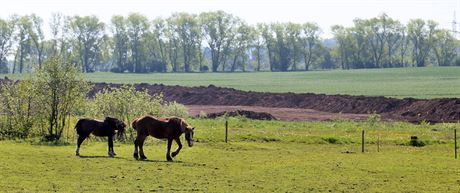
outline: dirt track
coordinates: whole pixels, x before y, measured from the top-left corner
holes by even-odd
[[[424,120],[432,123],[445,122],[456,122],[460,121],[460,99],[456,98],[448,99],[435,99],[427,100],[408,98],[404,99],[400,99],[381,97],[375,97],[340,95],[330,95],[306,93],[297,94],[295,93],[278,93],[250,92],[237,90],[230,88],[222,88],[211,85],[207,87],[195,87],[167,86],[160,84],[150,84],[143,83],[134,85],[138,90],[147,89],[149,93],[154,94],[163,93],[166,100],[171,101],[175,101],[187,105],[233,106],[268,107],[272,108],[307,109],[315,110],[319,117],[323,113],[360,114],[378,113],[385,119],[409,121],[410,122],[419,122]],[[120,87],[120,84],[116,84],[96,83],[94,88],[89,94],[90,97],[103,88],[112,87]],[[298,118],[308,116],[301,112],[296,112],[292,114]],[[268,111],[271,109],[263,109]]]

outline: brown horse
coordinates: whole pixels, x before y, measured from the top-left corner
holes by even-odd
[[[137,136],[134,145],[135,145],[134,156],[135,159],[139,159],[138,150],[139,148],[140,156],[141,160],[147,159],[143,151],[143,145],[145,140],[147,136],[151,136],[160,139],[167,139],[167,150],[166,157],[167,161],[172,161],[171,155],[173,157],[177,156],[182,147],[182,145],[179,137],[185,132],[185,138],[187,141],[190,148],[193,144],[193,133],[194,128],[189,125],[184,119],[177,117],[170,117],[161,119],[151,116],[147,115],[136,119],[132,122],[132,126],[137,132]],[[170,151],[173,139],[178,144],[178,148],[170,155]]]
[[[115,118],[110,117],[106,117],[103,121],[94,119],[84,118],[79,120],[76,125],[75,128],[78,135],[77,147],[76,151],[76,155],[79,156],[80,145],[91,133],[96,136],[104,137],[108,137],[108,154],[111,158],[116,155],[113,149],[113,137],[117,131],[119,138],[123,135],[126,125],[126,124],[119,120]]]

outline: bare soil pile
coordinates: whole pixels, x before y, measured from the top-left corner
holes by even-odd
[[[207,115],[207,118],[211,118],[213,119],[219,117],[225,116],[226,115],[230,117],[241,116],[251,119],[262,120],[276,120],[276,118],[272,115],[268,113],[264,112],[258,112],[243,110],[238,110],[234,111],[227,111],[215,113],[211,113]]]
[[[168,86],[160,84],[149,84],[143,83],[133,85],[139,90],[146,90],[151,94],[156,94],[163,93],[165,100],[170,101],[175,101],[187,105],[215,105],[238,106],[254,106],[267,107],[290,108],[313,109],[319,111],[335,113],[352,113],[357,114],[376,113],[382,115],[384,119],[400,120],[418,123],[416,122],[427,121],[431,123],[448,122],[460,122],[460,98],[426,99],[415,99],[411,98],[399,99],[383,97],[354,96],[344,95],[330,95],[306,93],[275,93],[244,91],[228,88],[222,88],[211,85],[206,87],[202,86],[198,87]],[[92,97],[98,92],[105,88],[117,88],[122,86],[121,84],[103,83],[94,83],[93,89],[88,93],[88,97]],[[4,81],[11,81],[7,79],[0,79],[0,83]]]
[[[160,84],[151,84],[141,83],[134,86],[139,90],[146,89],[151,94],[156,94],[163,93],[166,100],[171,101],[175,101],[187,105],[217,105],[240,106],[250,106],[273,107],[313,109],[320,111],[335,113],[352,113],[359,114],[374,113],[381,114],[385,119],[402,120],[411,122],[415,122],[427,121],[431,123],[446,122],[456,122],[460,121],[460,99],[456,98],[430,99],[415,99],[411,98],[399,99],[383,97],[354,96],[344,95],[332,95],[305,93],[275,93],[244,91],[228,88],[222,88],[211,85],[206,87],[202,86],[198,87],[168,86]],[[92,96],[103,88],[120,87],[120,84],[95,83],[95,86],[89,95]]]

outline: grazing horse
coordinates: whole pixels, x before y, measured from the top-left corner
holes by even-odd
[[[139,148],[140,156],[141,160],[147,159],[143,151],[143,145],[145,140],[147,136],[151,136],[160,139],[167,139],[167,150],[166,157],[167,161],[172,161],[171,155],[173,157],[177,156],[182,147],[182,145],[179,137],[185,132],[185,138],[187,141],[190,148],[193,144],[193,133],[194,128],[189,125],[184,119],[177,117],[169,117],[160,119],[152,116],[147,115],[136,119],[132,122],[132,126],[137,132],[137,136],[134,145],[135,145],[134,156],[135,159],[139,159],[138,150]],[[170,155],[170,151],[173,139],[178,145],[177,149]]]
[[[123,135],[126,125],[125,123],[115,118],[110,117],[106,117],[103,121],[94,119],[84,118],[79,120],[76,125],[75,128],[78,135],[77,147],[76,151],[76,155],[79,156],[80,145],[91,133],[96,136],[104,137],[108,137],[108,154],[111,158],[116,155],[113,149],[113,137],[117,131],[119,138]]]

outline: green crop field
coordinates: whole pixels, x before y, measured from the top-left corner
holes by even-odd
[[[352,70],[315,71],[307,72],[259,72],[237,73],[168,73],[134,74],[96,73],[85,74],[88,80],[96,82],[129,83],[161,83],[167,85],[200,86],[207,86],[211,84],[218,86],[227,87],[249,91],[282,92],[340,94],[379,96],[384,96],[400,98],[408,97],[421,98],[436,98],[451,97],[456,98],[460,97],[460,67],[429,67],[425,68],[370,69]],[[11,78],[23,78],[28,75],[20,75],[2,74],[1,77],[7,76]]]
[[[402,123],[379,123],[338,121],[324,122],[302,122],[258,121],[231,118],[230,122],[229,143],[224,142],[224,119],[212,120],[191,119],[189,122],[196,127],[195,132],[196,143],[194,147],[185,147],[173,162],[165,162],[165,153],[166,145],[164,141],[149,139],[144,148],[148,161],[137,161],[132,158],[133,144],[116,142],[115,151],[119,154],[114,158],[107,158],[106,143],[94,138],[82,144],[81,157],[74,156],[73,133],[64,134],[72,144],[55,146],[23,141],[0,141],[0,192],[173,192],[371,192],[460,192],[460,162],[453,157],[453,129],[459,124],[417,125]],[[407,145],[411,135],[417,135],[426,146],[416,147]],[[366,153],[360,153],[360,140],[361,129],[366,129]],[[381,145],[379,153],[376,146],[378,137]]]

